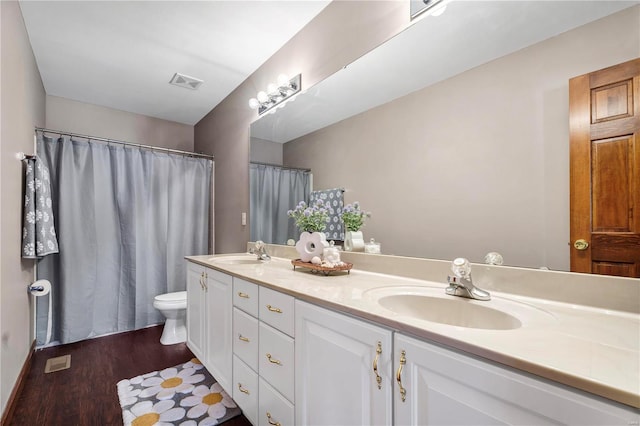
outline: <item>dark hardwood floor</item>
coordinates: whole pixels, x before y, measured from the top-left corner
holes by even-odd
[[[50,425],[54,426],[79,425],[122,425],[122,414],[117,394],[116,384],[119,380],[177,365],[191,359],[193,355],[185,344],[163,346],[159,341],[163,327],[159,326],[40,350],[33,355],[32,364],[22,391],[16,400],[15,410],[7,425]],[[48,358],[71,354],[71,369],[45,374],[44,369]],[[224,426],[250,426],[248,420],[242,415],[227,422]]]

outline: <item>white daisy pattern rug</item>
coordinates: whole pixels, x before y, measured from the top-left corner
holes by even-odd
[[[181,365],[123,380],[117,383],[118,394],[123,412],[123,422],[125,426],[168,426],[172,425],[189,426],[201,426],[216,425],[239,415],[241,411],[234,402],[197,359],[193,359]]]

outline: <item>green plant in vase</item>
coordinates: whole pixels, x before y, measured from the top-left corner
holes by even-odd
[[[352,204],[348,204],[343,208],[341,217],[343,221],[346,231],[351,231],[355,232],[360,230],[360,228],[364,226],[365,217],[370,217],[371,213],[361,210],[358,202],[357,201]]]
[[[328,210],[325,206],[323,200],[319,200],[308,206],[304,201],[300,201],[294,210],[288,210],[288,216],[294,218],[296,225],[301,232],[323,232],[329,219]]]
[[[361,210],[359,203],[357,201],[352,204],[348,204],[343,208],[341,216],[345,229],[344,247],[346,251],[364,251],[364,241],[362,233],[360,230],[364,225],[365,217],[370,217],[371,213]]]

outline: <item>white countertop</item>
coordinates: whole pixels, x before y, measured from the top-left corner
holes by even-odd
[[[548,313],[543,321],[524,322],[522,327],[510,330],[489,330],[453,326],[397,315],[382,307],[369,296],[368,290],[384,287],[418,286],[445,289],[442,283],[364,271],[353,268],[349,274],[341,273],[328,276],[311,274],[305,269],[294,270],[290,259],[276,258],[262,264],[222,264],[209,261],[211,255],[186,257],[191,261],[282,292],[312,303],[363,318],[387,327],[435,342],[616,401],[640,409],[640,315],[634,313],[572,304],[492,290],[492,302],[470,301],[490,306],[493,301],[508,300],[521,302]]]

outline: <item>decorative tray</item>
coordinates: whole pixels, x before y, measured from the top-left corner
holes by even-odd
[[[315,264],[308,262],[304,262],[299,259],[291,260],[295,272],[296,267],[301,267],[309,269],[311,273],[317,274],[321,273],[326,276],[336,271],[346,271],[348,274],[354,265],[352,263],[344,262],[342,266],[329,267]]]

